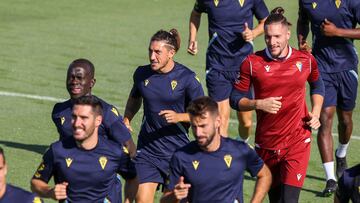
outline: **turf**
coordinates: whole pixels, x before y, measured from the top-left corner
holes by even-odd
[[[0,45],[0,91],[53,97],[62,99],[68,97],[65,88],[65,77],[68,64],[74,59],[82,57],[90,59],[95,64],[97,83],[94,89],[94,94],[117,106],[122,113],[131,87],[133,70],[138,66],[148,63],[147,49],[150,36],[158,30],[163,29],[177,28],[182,36],[182,47],[176,56],[176,60],[190,67],[198,74],[204,86],[204,78],[205,54],[208,40],[206,15],[203,16],[199,33],[199,54],[193,57],[186,53],[188,29],[188,20],[194,1],[173,0],[169,1],[164,0],[120,1],[115,0],[101,1],[90,0],[78,1],[69,0],[55,1],[31,0],[2,0],[0,4]],[[7,178],[9,182],[29,190],[29,181],[41,159],[41,155],[51,143],[59,137],[51,120],[50,113],[55,102],[19,97],[1,96],[0,121],[0,145],[5,148],[9,169]],[[300,197],[300,202],[332,202],[332,197],[326,198],[318,196],[324,185],[324,176],[315,138],[306,181]],[[289,19],[295,25],[297,17],[297,1],[265,0],[270,9],[280,5],[286,9],[285,14]],[[350,166],[359,162],[358,156],[360,149],[355,147],[360,141],[353,138],[350,145],[348,158]],[[254,180],[248,177],[244,183],[244,200],[248,202],[253,190]],[[354,135],[360,136],[359,119],[359,107],[354,110]],[[133,136],[135,140],[140,125],[141,111],[133,121],[134,132]],[[232,115],[233,121],[230,125],[230,134],[236,137],[237,125]],[[264,48],[263,38],[259,37],[255,42],[255,50]],[[296,46],[296,37],[292,35],[291,45]],[[291,32],[295,33],[294,25]],[[356,43],[359,51],[359,42]]]

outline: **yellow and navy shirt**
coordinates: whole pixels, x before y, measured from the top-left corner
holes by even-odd
[[[238,71],[239,66],[246,56],[253,52],[253,47],[251,43],[247,43],[242,37],[242,33],[245,28],[245,24],[246,22],[251,30],[253,27],[253,16],[260,20],[266,18],[269,14],[268,10],[263,0],[196,0],[194,10],[199,13],[207,13],[208,17],[208,21],[209,43],[207,53],[219,55],[226,58],[231,57],[233,62],[230,63],[226,70],[231,71],[233,70]],[[215,65],[213,68],[217,68]]]
[[[313,36],[313,40],[312,53],[315,57],[319,66],[320,72],[333,73],[348,70],[357,70],[358,58],[356,49],[353,43],[353,39],[338,37],[327,37],[322,34],[320,25],[327,19],[340,28],[347,29],[354,29],[358,23],[360,23],[360,0],[299,0],[299,22],[304,23],[311,22],[311,29]]]
[[[199,80],[195,73],[186,67],[178,63],[175,63],[174,68],[169,72],[164,74],[160,74],[152,70],[150,65],[142,66],[138,67],[133,75],[134,83],[130,95],[131,97],[136,98],[143,97],[143,106],[144,112],[142,124],[138,139],[138,156],[142,153],[161,158],[166,158],[170,159],[173,152],[177,149],[183,146],[189,142],[188,133],[189,123],[183,123],[169,124],[163,117],[159,115],[159,112],[163,110],[172,110],[178,113],[185,113],[189,102],[199,97],[204,95],[203,89]]]
[[[338,181],[338,186],[336,194],[340,202],[349,202],[350,199],[353,202],[360,202],[360,164],[357,164],[357,165],[350,168],[344,171],[343,175],[341,177]]]
[[[6,184],[6,189],[4,194],[2,198],[0,198],[0,203],[43,203],[43,200],[38,197],[38,196],[34,194],[24,190],[18,187],[13,186],[9,184]]]
[[[107,103],[101,99],[97,97],[100,101],[103,109],[103,119],[98,131],[99,135],[103,136],[120,144],[123,144],[130,139],[131,139],[131,135],[129,131],[123,122],[123,118],[119,113],[116,107]],[[71,99],[64,102],[55,104],[52,113],[52,119],[57,128],[58,132],[59,132],[60,140],[64,139],[73,135],[71,122],[72,116],[72,110],[73,104]]]
[[[228,138],[222,137],[220,146],[218,150],[213,152],[206,152],[200,149],[196,141],[192,142],[176,151],[173,156],[170,163],[170,173],[167,188],[172,191],[182,175],[184,178],[184,182],[191,185],[187,199],[190,202],[204,203],[217,202],[233,202],[236,200],[243,203],[243,188],[244,172],[248,171],[252,176],[256,176],[263,166],[264,164],[261,158],[256,154],[255,150],[251,149],[246,143]]]
[[[35,179],[39,179],[47,183],[53,176],[56,183],[68,182],[67,191],[67,202],[72,203],[104,202],[121,203],[122,201],[121,183],[117,173],[126,179],[132,179],[137,175],[133,163],[128,155],[122,151],[118,144],[99,135],[98,145],[94,149],[86,150],[78,148],[73,137],[69,137],[65,139],[52,144],[43,157],[43,161],[38,168],[33,177]]]

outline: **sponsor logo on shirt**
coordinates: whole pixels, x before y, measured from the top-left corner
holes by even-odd
[[[245,0],[239,0],[240,6],[243,7]]]
[[[67,167],[69,168],[72,163],[73,159],[69,158],[67,158],[65,159]]]
[[[193,166],[196,171],[199,165],[199,161],[195,160],[193,161],[192,162]]]
[[[301,73],[302,69],[302,63],[298,61],[297,63],[296,61],[296,66]]]
[[[147,78],[144,82],[145,87],[149,84],[149,80]]]
[[[297,174],[297,179],[299,182],[302,176],[301,174]]]
[[[335,0],[335,4],[338,9],[339,9],[339,8],[341,4],[341,0]]]
[[[314,10],[317,6],[317,3],[315,2],[314,3],[313,1],[312,6]]]
[[[99,162],[103,170],[105,169],[107,162],[107,158],[105,156],[101,156],[99,159]]]
[[[228,168],[232,167],[231,166],[232,160],[232,156],[228,154],[224,156],[224,160]]]
[[[111,110],[118,118],[119,114],[116,108],[114,107],[113,106]]]
[[[270,71],[270,67],[271,66],[268,65],[264,66],[264,67],[267,73],[268,72]]]
[[[171,83],[171,87],[174,92],[174,88],[175,89],[177,85],[177,81],[176,80],[172,80]]]
[[[31,202],[36,203],[42,203],[41,199],[38,197],[34,197],[33,201]]]
[[[61,117],[60,119],[61,123],[61,125],[63,125],[65,121],[65,117]]]

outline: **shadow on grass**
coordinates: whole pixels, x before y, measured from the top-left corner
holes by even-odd
[[[34,152],[42,155],[46,150],[46,149],[50,146],[46,145],[28,144],[12,142],[10,141],[4,141],[0,140],[0,144],[4,145],[8,147],[14,148],[21,149]]]

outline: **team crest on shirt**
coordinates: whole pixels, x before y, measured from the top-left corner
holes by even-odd
[[[172,80],[171,83],[171,87],[173,91],[174,91],[174,90],[177,86],[177,81],[176,80]]]
[[[144,82],[144,86],[146,87],[149,83],[149,80],[147,78]]]
[[[199,161],[195,160],[193,161],[192,162],[193,166],[196,171],[199,165]]]
[[[341,0],[335,0],[335,4],[338,9],[339,9],[339,8],[341,4]]]
[[[119,114],[116,108],[114,107],[113,106],[111,110],[118,118]]]
[[[41,199],[38,197],[34,197],[33,201],[31,202],[36,203],[41,203]]]
[[[302,63],[298,61],[297,63],[296,61],[296,66],[297,68],[301,73],[302,69]]]
[[[73,159],[69,158],[67,158],[65,159],[67,167],[69,168],[72,163]]]
[[[219,2],[219,0],[214,0],[214,3],[216,7],[218,6]]]
[[[61,125],[63,125],[65,121],[65,117],[61,117],[60,119],[61,123]]]
[[[264,66],[264,67],[267,73],[268,72],[270,71],[270,67],[271,66],[268,65]]]
[[[99,162],[103,170],[105,169],[107,162],[108,161],[106,157],[105,156],[101,156],[99,159]]]
[[[239,0],[240,6],[243,7],[245,0]]]
[[[297,174],[297,179],[299,182],[302,176],[301,174]]]
[[[313,1],[312,6],[314,10],[317,6],[317,3],[315,2],[314,3]]]
[[[229,154],[228,154],[224,156],[224,160],[228,168],[232,167],[231,166],[232,160],[232,156]]]

